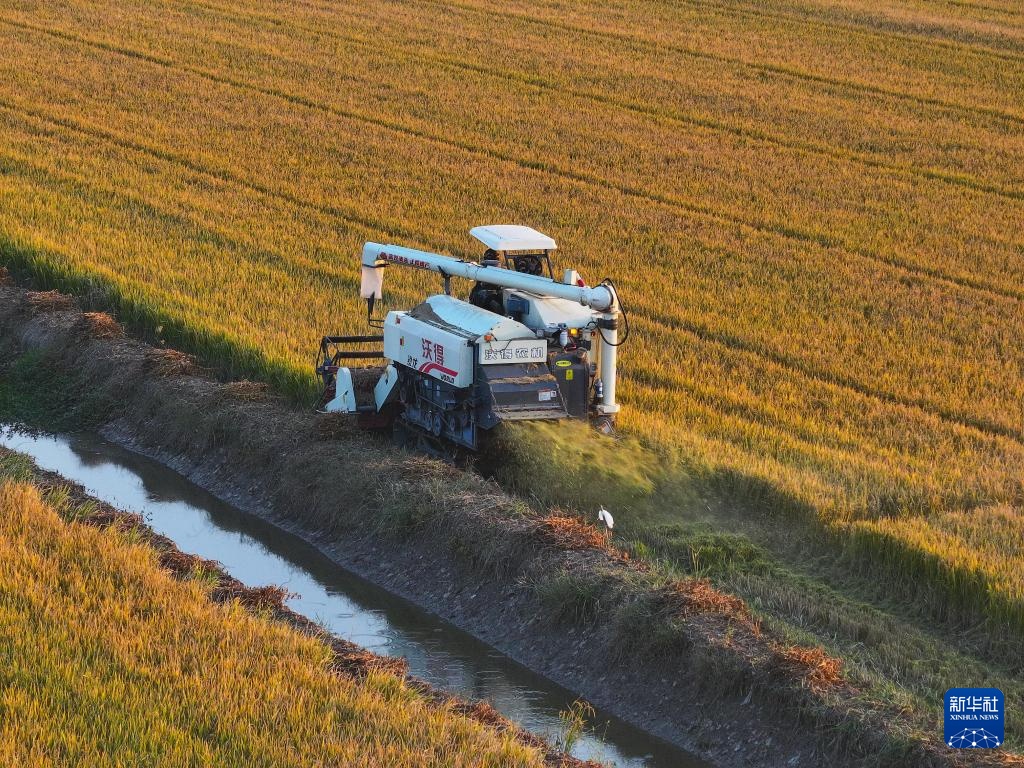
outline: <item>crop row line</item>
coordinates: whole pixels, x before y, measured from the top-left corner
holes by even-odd
[[[394,234],[435,247],[445,247],[426,238],[423,234],[334,206],[309,201],[284,191],[268,187],[221,168],[212,168],[183,155],[158,147],[150,146],[95,126],[89,125],[34,109],[0,98],[0,107],[16,114],[27,115],[40,121],[92,137],[127,150],[147,155],[156,159],[180,166],[196,174],[212,179],[233,184],[263,196],[269,197],[329,217],[334,217],[360,227],[367,232]]]
[[[982,10],[1000,14],[1006,16],[1011,16],[1018,18],[1019,14],[1012,9],[984,3],[971,2],[968,0],[944,0],[949,5],[976,10]]]
[[[0,22],[60,39],[157,64],[169,69],[197,76],[222,85],[280,99],[299,106],[370,125],[389,131],[513,165],[518,167],[678,209],[722,223],[734,225],[804,243],[841,250],[851,255],[875,262],[920,278],[933,280],[957,289],[970,289],[991,295],[1021,301],[1024,297],[1024,291],[995,285],[963,276],[950,275],[940,269],[932,268],[849,244],[833,236],[766,221],[749,220],[742,216],[678,198],[614,182],[591,174],[565,169],[544,161],[523,159],[507,153],[431,133],[391,120],[337,107],[279,89],[260,86],[190,65],[165,60],[147,53],[85,38],[68,32],[49,29],[0,17]]]
[[[681,395],[692,401],[706,414],[733,420],[742,424],[788,440],[793,444],[801,446],[807,455],[825,455],[834,459],[869,464],[875,461],[867,459],[867,447],[876,448],[875,444],[857,443],[834,436],[825,436],[802,427],[768,411],[761,403],[751,403],[732,396],[728,390],[687,377],[676,371],[667,375],[649,363],[641,363],[630,371],[629,380],[639,386],[647,396],[662,394],[668,398]],[[728,435],[721,429],[715,429],[702,425],[701,437],[719,436],[739,446],[743,445],[735,435]],[[714,342],[703,340],[693,335],[695,345],[715,346]],[[743,447],[749,450],[749,444]]]
[[[916,410],[948,423],[992,437],[1004,437],[1024,445],[1024,433],[984,420],[964,418],[956,413],[936,408],[927,403],[904,398],[892,393],[868,387],[859,382],[815,369],[793,358],[770,351],[732,334],[712,329],[697,323],[642,309],[634,309],[640,316],[662,327],[683,331],[702,342],[735,352],[740,352],[769,363],[805,379],[894,405]],[[253,192],[325,215],[338,217],[372,232],[381,229],[374,220],[344,212],[332,206],[323,206],[277,190],[273,190],[221,169],[214,169],[172,152],[131,141],[107,131],[18,106],[0,98],[0,108],[16,114],[26,114],[37,120],[108,142],[125,149],[178,165],[193,173],[236,185]],[[422,241],[422,234],[405,233]],[[221,238],[221,234],[210,230],[211,237]],[[337,279],[337,275],[323,273],[326,278]],[[160,216],[173,216],[163,211],[157,211]],[[275,260],[283,257],[271,254]],[[140,202],[151,208],[151,203]],[[239,243],[238,247],[250,249]]]
[[[852,21],[823,21],[812,16],[761,10],[747,5],[733,5],[720,2],[704,2],[704,0],[677,0],[678,2],[701,9],[710,6],[726,15],[741,16],[748,18],[782,21],[832,32],[838,30],[876,39],[897,39],[917,45],[933,46],[947,50],[964,51],[983,57],[989,57],[1007,61],[1019,62],[1024,61],[1024,55],[1011,51],[1001,50],[977,43],[961,43],[942,37],[936,37],[923,33],[917,34],[896,29],[884,29],[872,27]]]
[[[762,345],[724,331],[712,329],[705,325],[681,318],[670,317],[665,313],[635,306],[633,313],[657,325],[674,330],[680,330],[709,344],[735,352],[743,353],[776,366],[808,380],[895,406],[915,411],[988,438],[1005,438],[1024,448],[1024,431],[982,418],[969,417],[957,412],[938,407],[926,401],[909,398],[869,386],[855,379],[812,367],[797,358],[768,349]]]
[[[639,384],[649,396],[666,398],[663,402],[682,395],[682,401],[694,404],[701,417],[715,419],[710,423],[704,423],[702,418],[696,425],[685,425],[686,431],[702,440],[726,445],[749,456],[754,455],[802,473],[820,473],[823,468],[856,465],[875,474],[882,474],[877,466],[879,459],[870,457],[863,445],[857,453],[803,435],[793,427],[774,419],[767,419],[741,404],[723,403],[697,384],[681,381],[673,381],[670,386],[649,371],[641,371],[636,377]],[[786,452],[797,453],[814,468],[810,469],[805,465],[794,467],[784,462],[777,454],[779,444],[784,445]],[[756,431],[774,439],[778,444],[766,448],[763,440],[757,440]],[[893,475],[893,470],[889,467],[888,475]]]
[[[276,250],[243,242],[190,216],[186,216],[157,205],[150,200],[125,192],[121,189],[102,185],[31,162],[0,149],[0,174],[14,174],[37,180],[50,180],[67,188],[84,198],[91,194],[105,198],[105,202],[121,210],[139,212],[152,219],[189,235],[192,239],[234,252],[244,253],[254,261],[266,266],[304,274],[310,278],[325,283],[343,283],[351,287],[356,287],[356,280],[339,268],[330,268],[303,258],[296,259]],[[11,107],[0,100],[0,109],[12,113]],[[209,179],[214,174],[206,174]]]
[[[1024,190],[1016,190],[981,180],[969,174],[953,173],[935,168],[919,166],[912,163],[894,163],[863,153],[814,142],[794,139],[749,126],[672,110],[662,111],[640,103],[621,100],[598,92],[564,86],[539,75],[529,75],[473,63],[456,57],[426,54],[404,47],[400,53],[407,59],[469,72],[607,106],[669,123],[696,127],[713,134],[729,134],[755,142],[843,161],[851,161],[899,175],[923,178],[1013,200],[1024,200]],[[224,18],[250,22],[257,18],[273,26],[298,30],[379,52],[379,44],[371,40],[329,29],[288,22],[269,14],[255,13],[243,16],[215,3],[197,0],[192,5],[204,8]],[[392,57],[396,50],[394,45],[387,50]]]
[[[447,8],[458,8],[478,15],[502,17],[521,21],[578,35],[621,41],[650,50],[662,51],[667,50],[691,57],[748,68],[769,75],[787,77],[877,95],[943,108],[949,110],[994,117],[1017,124],[1024,125],[1024,115],[988,106],[967,104],[886,88],[868,83],[831,77],[784,65],[753,62],[742,58],[723,55],[675,44],[660,43],[623,32],[596,29],[539,17],[523,12],[484,8],[471,3],[465,3],[454,0],[421,0],[421,2]]]

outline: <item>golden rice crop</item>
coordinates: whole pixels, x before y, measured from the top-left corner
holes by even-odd
[[[832,528],[885,540],[981,575],[981,586],[1020,608],[1024,569],[1007,539],[1021,539],[1024,463],[1024,63],[1024,19],[1011,4],[959,5],[796,2],[742,3],[430,1],[117,3],[81,0],[58,6],[16,6],[0,11],[0,224],[7,259],[72,287],[95,279],[113,288],[124,317],[203,357],[301,390],[310,353],[320,333],[363,328],[363,309],[355,297],[357,252],[364,239],[389,240],[476,257],[464,231],[487,221],[519,221],[549,231],[590,280],[613,274],[631,309],[635,336],[623,355],[622,426],[660,453],[780,495]],[[390,271],[391,303],[406,307],[433,285],[429,277]]]
[[[393,676],[372,672],[364,682],[338,676],[331,671],[329,647],[282,624],[253,616],[237,603],[213,604],[202,581],[180,582],[160,568],[155,551],[125,533],[65,523],[31,486],[7,483],[0,484],[0,655],[5,677],[0,703],[0,763],[7,765],[92,765],[135,766],[158,761],[161,765],[286,766],[337,765],[394,766],[462,765],[537,766],[544,763],[536,752],[442,707],[432,706]]]

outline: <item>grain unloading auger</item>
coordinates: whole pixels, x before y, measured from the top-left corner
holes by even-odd
[[[316,371],[325,383],[323,411],[358,414],[364,426],[384,427],[394,423],[440,442],[476,451],[481,433],[504,421],[572,418],[591,420],[601,431],[610,432],[620,405],[616,402],[617,347],[628,337],[628,323],[620,336],[619,323],[625,319],[614,284],[609,279],[588,287],[575,270],[566,270],[560,281],[554,279],[550,256],[557,246],[551,238],[525,226],[498,225],[473,228],[470,233],[488,248],[479,263],[398,246],[367,242],[363,248],[361,296],[366,300],[371,321],[375,301],[381,299],[384,268],[401,265],[441,274],[445,290],[408,311],[389,311],[382,324],[383,335],[323,337]],[[350,369],[341,364],[347,359],[385,358],[387,364],[372,389],[365,380],[366,369]],[[466,302],[450,295],[452,277],[475,281]],[[365,350],[366,343],[382,344],[383,349]]]

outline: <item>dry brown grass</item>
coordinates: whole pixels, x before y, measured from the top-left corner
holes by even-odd
[[[219,567],[214,561],[207,560],[180,551],[175,548],[161,551],[159,559],[162,566],[179,576],[184,576],[201,571],[215,573]],[[82,522],[97,524],[101,527],[105,527],[107,521],[86,519]]]
[[[404,678],[408,673],[408,664],[403,658],[397,658],[380,656],[346,641],[336,638],[332,645],[334,656],[330,667],[337,673],[352,677],[361,678],[366,676],[373,671],[377,671],[398,676]]]
[[[272,399],[272,394],[269,387],[266,383],[247,380],[241,380],[224,384],[220,391],[223,397],[244,402],[262,402]]]
[[[124,336],[124,328],[110,314],[103,312],[85,312],[82,317],[86,332],[91,338],[105,340],[121,338]]]
[[[338,413],[321,414],[314,423],[313,431],[316,438],[324,440],[335,440],[358,431],[355,417],[351,415]]]
[[[801,678],[807,686],[817,691],[840,686],[845,682],[842,673],[842,660],[826,654],[820,647],[787,646],[779,648],[777,654],[778,663],[782,669]]]
[[[154,349],[147,350],[146,357],[149,372],[153,375],[158,377],[187,376],[199,374],[201,369],[192,356],[173,349]]]
[[[674,582],[665,588],[664,593],[666,604],[672,607],[682,616],[701,614],[717,615],[736,620],[750,621],[750,611],[744,601],[737,597],[723,592],[704,579],[695,579]]]
[[[542,518],[539,522],[539,528],[543,540],[558,549],[569,551],[590,549],[609,550],[609,544],[607,536],[593,526],[576,517],[554,514]]]
[[[26,294],[26,301],[33,311],[37,313],[42,313],[62,311],[66,311],[74,308],[75,304],[74,299],[70,296],[57,291],[53,290],[51,291],[31,291]]]

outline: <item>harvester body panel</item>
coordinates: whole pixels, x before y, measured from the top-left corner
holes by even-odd
[[[469,339],[448,329],[428,323],[405,312],[390,312],[385,320],[384,331],[384,356],[395,363],[459,388],[470,387],[473,383],[474,350]]]

